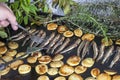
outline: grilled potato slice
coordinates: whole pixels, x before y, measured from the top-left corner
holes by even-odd
[[[18,69],[19,74],[26,74],[30,72],[31,70],[31,66],[27,64],[22,64],[24,65],[20,65]]]
[[[83,80],[83,79],[80,75],[73,73],[75,74],[70,75],[68,78],[68,80]]]
[[[52,59],[49,55],[45,55],[38,58],[39,63],[46,64],[50,63],[52,60]]]
[[[8,43],[8,47],[11,49],[17,49],[19,46],[20,45],[16,42],[12,42],[12,41]]]
[[[63,65],[64,65],[63,61],[54,61],[50,63],[50,66],[53,67],[58,68],[62,66]]]
[[[59,76],[54,79],[55,80],[66,80],[66,78],[62,76]]]
[[[97,68],[93,68],[91,71],[91,75],[94,77],[96,77],[100,74],[100,70]]]
[[[6,53],[7,51],[7,47],[5,46],[1,46],[0,49],[0,54],[2,55]]]
[[[65,26],[63,25],[60,26],[59,25],[57,29],[58,33],[63,33],[69,29]]]
[[[95,35],[94,34],[86,33],[88,34],[84,34],[82,37],[82,40],[86,40],[91,41],[95,38]]]
[[[80,74],[84,73],[87,69],[87,67],[81,66],[76,66],[75,68],[75,72],[76,74]]]
[[[48,76],[44,75],[40,76],[36,79],[39,80],[50,80]]]
[[[93,66],[95,61],[91,58],[86,58],[81,62],[82,66],[88,67],[92,67]]]
[[[96,79],[99,80],[111,80],[113,78],[111,76],[105,73],[100,73],[102,74],[98,75]]]
[[[56,68],[49,68],[47,73],[50,75],[53,75],[51,76],[58,74],[58,69]]]
[[[81,29],[79,28],[75,29],[74,32],[75,36],[80,37],[84,34],[83,33]]]
[[[67,37],[71,37],[75,34],[71,31],[70,30],[66,31],[63,33],[63,36]]]
[[[51,23],[47,24],[47,30],[56,30],[58,26],[56,23]]]

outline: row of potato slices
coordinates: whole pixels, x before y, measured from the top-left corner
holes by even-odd
[[[27,62],[31,64],[33,64],[37,62],[39,62],[39,64],[35,66],[35,70],[37,74],[41,75],[43,76],[38,77],[38,80],[49,80],[49,77],[45,75],[46,73],[50,75],[51,76],[53,76],[58,74],[61,75],[57,77],[53,80],[66,80],[65,76],[69,76],[68,79],[69,80],[74,80],[72,79],[79,80],[83,80],[82,76],[79,75],[82,74],[86,72],[88,68],[93,66],[94,64],[94,60],[91,58],[85,58],[85,59],[81,61],[81,60],[80,57],[73,55],[75,56],[70,56],[67,60],[65,64],[62,60],[64,57],[63,55],[59,54],[57,55],[53,58],[52,58],[48,55],[42,55],[42,53],[40,52],[36,52],[34,53],[30,56],[26,56],[23,58],[27,58]],[[113,78],[112,80],[120,80],[120,75],[115,75],[118,72],[107,70],[103,71],[106,73],[101,73],[100,75],[100,70],[97,68],[93,68],[91,71],[91,76],[93,77],[89,77],[84,80],[101,80],[101,78],[103,78],[102,80],[111,80],[111,75],[114,75]],[[23,60],[18,60],[14,62],[4,69],[5,70],[0,71],[0,75],[7,75],[5,74],[9,73],[10,69],[16,70],[18,69],[19,74],[26,74],[30,72],[32,68],[31,67],[29,64],[25,64]],[[3,59],[7,62],[7,61],[11,61],[13,58],[14,57],[18,57],[26,53],[22,52],[17,53],[17,52],[18,51],[14,50],[18,48],[18,44],[15,42],[9,42],[8,44],[9,50],[7,50],[7,52],[3,54],[3,52],[1,55]],[[9,44],[13,44],[11,45],[13,46],[17,45],[16,47],[12,48],[11,48]],[[51,65],[49,69],[47,64]],[[1,47],[5,46],[6,45],[2,45]],[[3,63],[1,60],[0,63]],[[80,63],[81,62],[81,65]]]
[[[49,23],[47,26],[47,30],[52,31],[50,30],[54,31],[52,30],[57,30],[58,33],[63,34],[63,36],[67,37],[71,37],[75,35],[77,37],[81,37],[82,40],[86,40],[85,39],[89,41],[93,40],[95,37],[95,35],[91,33],[89,33],[83,34],[83,31],[79,28],[78,28],[73,31],[69,30],[65,25],[61,25],[59,26],[55,23]],[[111,39],[109,39],[107,43],[104,38],[103,40],[102,38],[102,41],[101,42],[107,46],[114,44],[113,43]],[[119,39],[117,40],[116,40],[115,44],[120,45],[120,39]]]

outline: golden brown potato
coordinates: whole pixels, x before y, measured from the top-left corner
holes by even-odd
[[[96,78],[92,77],[89,77],[85,78],[85,80],[98,80]]]
[[[71,66],[77,66],[80,62],[81,60],[79,56],[74,56],[76,55],[69,57],[67,61],[67,65],[68,64]]]
[[[17,58],[27,53],[23,52],[19,52],[18,54],[17,52],[16,58]],[[21,58],[25,58],[29,56],[27,55],[26,55]]]
[[[56,23],[51,23],[47,24],[47,30],[56,30],[58,26]]]
[[[49,55],[45,55],[38,58],[39,63],[46,64],[50,63],[52,59]]]
[[[36,57],[38,58],[42,56],[42,53],[38,51],[34,52],[31,54],[31,56]]]
[[[95,38],[95,35],[94,34],[86,33],[88,34],[84,34],[82,37],[82,40],[86,40],[91,41]]]
[[[6,55],[9,56],[13,57],[18,53],[16,52],[18,51],[14,50],[11,49],[7,51]]]
[[[86,58],[81,62],[82,66],[88,67],[92,67],[93,66],[95,61],[94,62],[93,58]]]
[[[75,72],[76,74],[80,74],[84,73],[87,69],[86,67],[82,66],[76,66],[75,68]]]
[[[71,37],[75,34],[71,31],[70,30],[66,31],[63,33],[63,36],[67,37]]]
[[[27,64],[22,64],[24,65],[20,65],[18,69],[19,74],[26,74],[30,72],[31,70],[31,66]]]
[[[112,79],[113,80],[120,80],[120,75],[114,75]]]
[[[3,46],[5,46],[5,43],[1,41],[0,42],[0,47]]]
[[[91,71],[91,75],[94,77],[96,77],[100,74],[100,70],[97,68],[93,68]]]
[[[104,72],[110,75],[114,75],[118,73],[117,72],[113,70],[104,70]]]
[[[12,42],[12,41],[8,43],[8,47],[11,49],[17,49],[19,46],[20,45],[16,42]]]
[[[4,61],[8,62],[14,59],[12,58],[14,57],[8,56],[4,56],[2,57]]]
[[[47,71],[48,73],[48,66],[45,64],[40,64],[36,66],[35,69],[36,73],[40,75],[45,74]]]
[[[68,65],[63,65],[61,68],[60,66],[59,73],[61,76],[67,76],[71,75],[74,71],[74,68]]]
[[[80,75],[73,73],[75,74],[70,75],[68,78],[68,80],[83,80],[83,79]]]
[[[36,57],[31,56],[27,58],[27,62],[32,64],[35,63],[36,63],[37,59]]]
[[[60,61],[65,57],[63,55],[59,54],[57,54],[57,56],[56,54],[52,60],[53,61]]]
[[[0,75],[5,75],[9,73],[10,69],[10,67],[6,67],[5,69],[0,71]]]
[[[64,65],[63,61],[54,61],[50,63],[50,67],[58,68],[62,66],[63,65]]]
[[[6,53],[7,51],[7,47],[5,46],[1,46],[0,49],[0,54],[2,55]]]
[[[105,46],[109,46],[113,44],[113,43],[112,39],[108,39],[108,42],[104,37],[101,41],[101,43],[105,45]]]
[[[66,78],[62,76],[59,76],[54,79],[55,80],[66,80]]]
[[[63,33],[69,29],[65,26],[63,25],[60,26],[59,25],[57,29],[58,33]]]
[[[116,46],[117,45],[120,45],[120,39],[119,39],[115,41]]]
[[[84,34],[83,33],[81,29],[79,28],[75,29],[74,32],[75,36],[80,37]]]
[[[49,68],[47,73],[50,75],[53,75],[51,76],[58,74],[58,69],[56,68]]]
[[[100,73],[102,74],[98,75],[96,79],[99,80],[111,80],[112,79],[111,76],[105,73]]]
[[[48,76],[44,75],[40,76],[36,79],[39,80],[50,80]]]

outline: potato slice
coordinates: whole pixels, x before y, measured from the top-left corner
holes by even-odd
[[[87,69],[87,67],[81,66],[76,66],[75,68],[75,72],[76,74],[80,74],[84,73]]]
[[[96,77],[100,74],[100,70],[97,68],[93,68],[91,71],[91,75],[94,77]]]
[[[80,75],[73,73],[75,74],[70,75],[68,78],[68,80],[83,80],[83,79]]]
[[[111,80],[113,78],[111,76],[105,73],[100,73],[102,74],[98,75],[96,79],[99,80]]]
[[[71,37],[75,34],[71,31],[69,29],[68,31],[66,31],[62,34],[66,37]]]
[[[59,76],[54,79],[55,80],[66,80],[66,78],[62,76]]]
[[[27,64],[22,64],[24,65],[20,65],[18,69],[19,74],[26,74],[30,72],[31,70],[31,66]]]
[[[88,67],[92,67],[93,66],[95,61],[94,62],[93,58],[86,58],[82,61],[81,65],[82,63],[82,66]]]
[[[0,54],[2,55],[6,53],[7,51],[7,47],[5,46],[1,46],[0,49]]]
[[[63,55],[59,54],[57,54],[57,56],[56,54],[52,60],[53,61],[60,61],[65,57]]]
[[[40,76],[36,79],[39,80],[50,80],[48,76],[44,75]]]
[[[95,35],[94,34],[86,33],[88,34],[84,34],[82,37],[82,40],[86,40],[91,41],[95,38]]]
[[[12,41],[8,43],[8,47],[11,49],[17,49],[19,46],[20,45],[16,42],[12,42]]]
[[[47,24],[47,30],[56,30],[58,26],[56,23],[51,23]]]
[[[58,33],[63,33],[69,29],[65,26],[63,25],[60,26],[59,25],[57,29]]]
[[[104,72],[110,75],[114,75],[118,73],[117,72],[113,70],[104,70]]]
[[[50,75],[53,75],[51,76],[58,74],[58,69],[56,68],[49,68],[47,73]]]
[[[83,33],[81,29],[79,28],[75,29],[74,32],[75,36],[80,37],[84,34]]]

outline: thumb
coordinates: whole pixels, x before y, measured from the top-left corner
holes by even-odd
[[[16,17],[12,14],[10,14],[7,19],[8,19],[8,20],[10,23],[13,30],[17,30],[19,28],[17,26],[18,24],[16,20]]]

